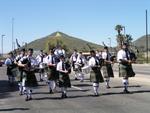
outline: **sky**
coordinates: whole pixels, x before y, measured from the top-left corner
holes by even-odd
[[[13,32],[14,40],[17,38],[21,46],[26,42],[28,43],[32,41],[49,35],[54,32],[59,31],[78,38],[95,43],[102,45],[102,42],[110,46],[110,38],[111,40],[111,46],[116,46],[116,36],[117,32],[115,30],[115,26],[119,24],[125,26],[126,34],[131,34],[133,39],[135,40],[141,36],[145,35],[145,11],[147,8],[148,14],[148,23],[150,18],[150,0],[0,0],[0,36],[5,35],[3,38],[4,47],[4,54],[12,50],[12,18],[14,18],[13,26],[14,30]],[[0,53],[1,51],[1,45],[2,41],[0,41]],[[150,27],[149,23],[147,27]]]

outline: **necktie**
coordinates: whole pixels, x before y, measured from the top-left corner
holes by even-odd
[[[127,60],[130,60],[129,53],[129,51],[125,50]]]
[[[62,62],[62,70],[65,70],[65,64],[66,63]]]

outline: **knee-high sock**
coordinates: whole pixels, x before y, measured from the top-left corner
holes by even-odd
[[[54,80],[50,80],[48,81],[49,89],[54,90],[56,88],[56,84]]]
[[[26,79],[24,77],[22,80],[22,87],[23,93],[26,89],[25,84]]]
[[[124,89],[127,90],[128,88],[128,79],[123,79],[123,81]]]
[[[84,80],[84,76],[82,72],[79,73],[80,80]]]
[[[93,83],[93,87],[94,93],[98,93],[99,84],[97,83]]]
[[[106,86],[109,86],[110,78],[106,78],[105,81],[106,82]]]

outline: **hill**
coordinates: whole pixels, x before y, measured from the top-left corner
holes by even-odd
[[[56,46],[58,42],[58,41],[62,43],[61,44],[65,45],[66,49],[67,47],[68,52],[72,51],[73,49],[77,49],[79,51],[89,51],[91,49],[98,49],[102,48],[102,46],[97,44],[92,43],[78,38],[71,36],[68,35],[61,32],[56,32],[52,33],[52,34],[42,38],[38,39],[34,41],[33,41],[26,46],[29,48],[33,48],[35,50],[39,50],[43,49],[44,50],[49,50],[47,49],[48,47],[48,43],[52,45],[55,45]]]
[[[146,50],[146,36],[145,35],[141,37],[134,41],[133,44],[138,48],[144,51]],[[148,43],[149,41],[148,47],[150,50],[150,35],[148,35]]]

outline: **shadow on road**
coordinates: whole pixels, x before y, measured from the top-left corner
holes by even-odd
[[[10,86],[7,80],[0,80],[0,99],[5,98],[11,97],[10,93],[14,92],[18,90],[18,87],[16,83],[12,86]]]
[[[0,113],[2,111],[22,111],[29,110],[29,108],[8,108],[6,109],[0,109]]]
[[[141,87],[141,85],[129,85],[131,86],[127,86],[130,87]],[[114,88],[123,88],[125,86],[113,86],[115,87],[111,87]]]

